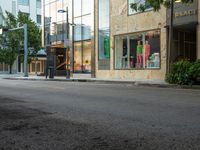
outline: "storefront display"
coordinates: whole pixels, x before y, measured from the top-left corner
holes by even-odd
[[[156,68],[160,68],[160,31],[148,31],[150,32],[146,32],[135,34],[126,35],[120,36],[116,36],[115,41],[116,52],[115,53],[115,68],[118,69],[129,69],[133,68],[140,69],[150,68],[151,69]]]
[[[99,0],[99,18],[98,41],[98,48],[99,60],[109,59],[110,57],[110,26],[109,21],[110,23],[109,18],[110,20],[109,15],[109,1],[107,0]]]
[[[142,60],[143,54],[142,56],[143,52],[143,45],[141,45],[141,41],[138,41],[137,50],[137,68],[142,68]]]

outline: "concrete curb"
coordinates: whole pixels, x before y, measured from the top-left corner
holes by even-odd
[[[37,78],[39,79],[35,78],[21,78],[9,77],[5,77],[7,78],[3,78],[1,79],[12,80],[21,80],[38,81],[49,81],[66,82],[91,82],[95,83],[110,84],[127,84],[137,86],[155,87],[162,88],[169,88],[186,89],[193,89],[200,90],[200,85],[195,85],[191,86],[185,85],[166,84],[152,83],[147,83],[139,81],[121,81],[103,80],[87,79],[43,79]]]

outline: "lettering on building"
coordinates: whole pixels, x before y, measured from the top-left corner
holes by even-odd
[[[189,16],[196,15],[197,14],[197,10],[186,10],[188,11],[176,12],[175,13],[175,18]]]

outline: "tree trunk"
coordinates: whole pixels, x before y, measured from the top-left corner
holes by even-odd
[[[9,70],[10,68],[9,73],[10,74],[12,74],[12,65],[9,65]]]

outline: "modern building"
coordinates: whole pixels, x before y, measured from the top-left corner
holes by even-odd
[[[64,71],[67,67],[67,64],[70,64],[70,69],[73,74],[80,73],[89,73],[91,77],[112,79],[135,80],[164,80],[167,72],[168,62],[170,63],[183,58],[193,61],[200,58],[200,29],[199,25],[200,17],[200,4],[198,0],[194,0],[189,4],[175,3],[173,49],[169,52],[169,35],[170,11],[163,7],[162,6],[160,12],[154,12],[145,0],[141,0],[140,3],[146,4],[147,10],[144,12],[137,12],[131,9],[130,4],[136,1],[134,0],[58,0],[47,0],[44,5],[45,11],[45,24],[46,46],[49,53],[49,66],[54,68],[56,73],[60,69]],[[67,28],[66,23],[67,6],[68,7],[70,28]],[[60,25],[63,25],[62,30],[60,30]],[[59,13],[61,9],[64,13]],[[66,37],[69,33],[69,38]],[[67,54],[67,49],[70,49]]]
[[[4,17],[5,15],[5,11],[6,11],[10,12],[16,16],[18,13],[20,11],[24,13],[29,15],[31,19],[37,23],[39,25],[43,24],[42,23],[42,0],[12,0],[6,1],[4,0],[0,0],[0,6],[2,10]]]
[[[92,51],[94,51],[92,42],[94,35],[94,1],[92,0],[45,0],[44,3],[45,20],[44,18],[45,24],[44,28],[45,34],[45,43],[46,47],[48,47],[50,52],[48,58],[50,66],[54,68],[55,72],[55,75],[65,75],[66,69],[70,62],[74,62],[69,67],[73,73],[82,73],[91,74],[92,68],[92,58],[91,60]],[[67,55],[70,59],[70,61],[67,61]],[[67,52],[65,51],[70,50]]]
[[[43,50],[45,49],[41,49],[37,54],[38,55],[34,58],[33,58],[32,62],[28,65],[29,70],[29,74],[33,74],[42,75],[44,76],[45,74],[46,60],[46,56],[47,56],[45,51]]]
[[[42,28],[42,24],[43,20],[42,14],[42,0],[7,0],[9,1],[4,0],[0,0],[0,26],[2,23],[2,25],[4,24],[5,12],[6,11],[10,12],[16,16],[18,13],[20,11],[28,15],[29,15],[30,18],[37,23],[38,26]],[[21,72],[23,70],[22,67],[24,65],[20,65],[19,61],[16,61],[14,65],[13,66],[13,73]],[[0,72],[9,72],[9,68],[8,66],[4,64],[0,64]]]

